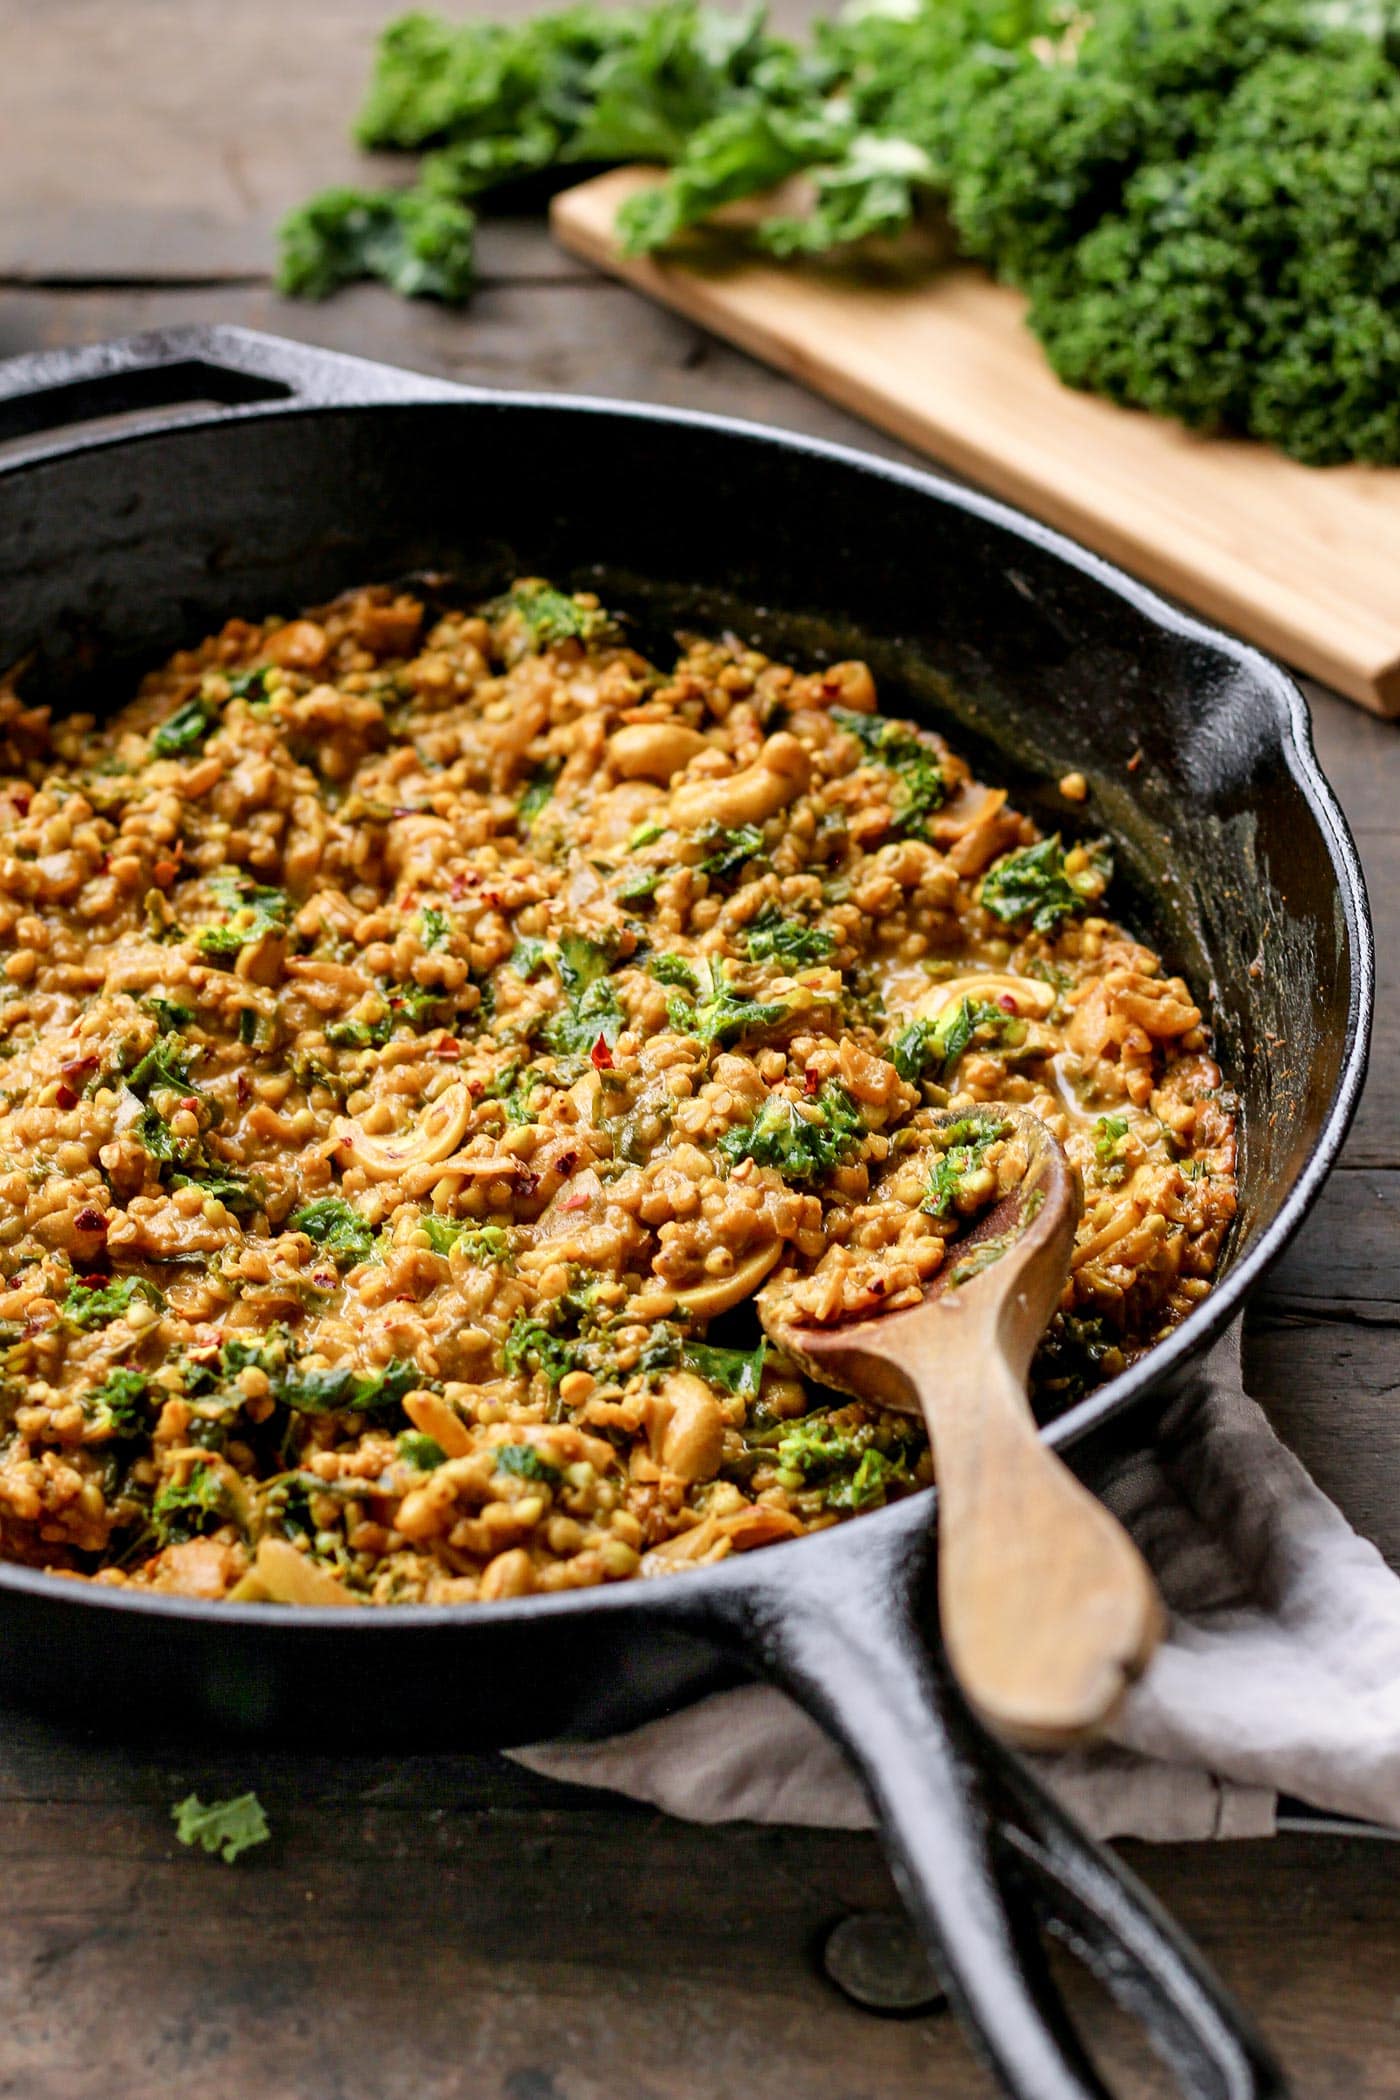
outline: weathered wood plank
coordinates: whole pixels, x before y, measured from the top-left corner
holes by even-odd
[[[8,1895],[0,1925],[0,2087],[35,2100],[174,2100],[196,2079],[211,2093],[401,2100],[505,2094],[519,2100],[589,2100],[624,2085],[654,2100],[700,2100],[744,2091],[757,2100],[986,2093],[946,2018],[878,2023],[850,2009],[821,1980],[814,1957],[824,1929],[850,1908],[890,1908],[893,1894],[871,1838],[754,1829],[719,1834],[657,1819],[370,1809],[330,1814],[307,1806],[279,1814],[275,1843],[231,1870],[173,1847],[156,1811],[70,1811],[59,1830],[6,1832],[0,1852]],[[1384,1851],[1285,1838],[1268,1847],[1131,1849],[1134,1863],[1261,2015],[1310,2100],[1392,2094],[1394,1964],[1400,1947]],[[1131,2033],[1073,1973],[1062,1972],[1103,2056],[1138,2100],[1170,2089],[1141,2059]]]

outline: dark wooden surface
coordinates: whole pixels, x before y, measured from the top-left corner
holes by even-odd
[[[873,1839],[797,1831],[697,1829],[536,1780],[493,1758],[234,1755],[178,1738],[126,1746],[0,1714],[0,2095],[26,2100],[504,2100],[795,2100],[900,2100],[985,2093],[947,2020],[881,2021],[850,2008],[821,1977],[822,1933],[846,1911],[896,1902]],[[0,356],[181,320],[228,319],[474,381],[610,393],[721,409],[898,452],[889,442],[558,254],[535,222],[496,221],[482,239],[483,288],[468,315],[451,315],[363,289],[321,308],[287,305],[267,287],[272,225],[286,204],[357,167],[344,138],[382,0],[0,0]],[[1280,1429],[1356,1523],[1400,1568],[1400,1136],[1400,733],[1314,692],[1315,734],[1366,857],[1380,939],[1381,1005],[1370,1087],[1342,1168],[1248,1322],[1248,1372]],[[1394,1848],[1312,1836],[1242,1846],[1126,1848],[1134,1863],[1260,2017],[1308,2100],[1393,2100],[1400,2092],[1400,1928]],[[192,1787],[209,1795],[258,1788],[276,1837],[231,1870],[173,1844],[168,1808]],[[1134,2100],[1167,2090],[1120,2023],[1073,1984],[1100,2050]]]

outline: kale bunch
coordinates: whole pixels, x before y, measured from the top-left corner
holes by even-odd
[[[1388,53],[1376,11],[1319,8],[1307,0],[1118,0],[1102,6],[1071,57],[1047,64],[1029,53],[967,111],[953,154],[949,202],[962,245],[1030,294],[1030,323],[1065,381],[1204,429],[1248,432],[1311,464],[1400,461],[1400,68]]]
[[[357,276],[379,276],[406,293],[460,300],[472,284],[473,201],[496,187],[545,170],[642,158],[669,164],[667,179],[624,204],[618,230],[634,253],[661,247],[722,207],[803,174],[810,186],[808,208],[761,219],[750,238],[776,255],[817,254],[899,234],[928,206],[943,211],[961,248],[1028,293],[1030,324],[1065,381],[1206,429],[1247,432],[1310,462],[1400,463],[1400,0],[1014,0],[852,0],[802,48],[768,33],[761,8],[737,12],[686,0],[612,9],[578,5],[510,27],[412,14],[386,30],[357,136],[364,145],[425,153],[417,183],[397,191],[328,191],[283,224],[282,288],[319,297]]]
[[[414,185],[377,192],[342,187],[324,192],[283,220],[279,285],[293,294],[320,298],[358,277],[380,278],[404,294],[460,302],[473,286],[475,217],[469,199],[544,170],[642,159],[672,163],[682,158],[692,137],[723,110],[745,103],[772,108],[807,97],[807,67],[794,46],[767,33],[761,6],[735,11],[687,0],[653,0],[655,4],[611,9],[584,3],[509,26],[412,13],[389,25],[381,38],[368,96],[355,128],[362,147],[427,152]]]

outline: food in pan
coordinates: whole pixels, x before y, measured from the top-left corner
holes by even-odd
[[[493,1600],[706,1564],[873,1508],[932,1477],[918,1424],[810,1387],[761,1338],[752,1300],[766,1286],[818,1323],[911,1300],[997,1185],[995,1125],[935,1143],[932,1109],[1024,1102],[1062,1138],[1087,1191],[1071,1282],[1037,1361],[1037,1393],[1051,1408],[1124,1367],[1205,1294],[1234,1206],[1235,1113],[1191,992],[1106,913],[1107,849],[1040,832],[931,733],[883,714],[863,663],[795,670],[729,637],[685,640],[669,669],[648,662],[595,600],[528,579],[477,610],[387,586],[356,591],[304,617],[228,625],[145,680],[136,698],[102,723],[0,697],[0,1372],[0,1546],[8,1559],[109,1584],[284,1602]],[[1066,821],[1082,813],[1083,780],[1063,780]]]

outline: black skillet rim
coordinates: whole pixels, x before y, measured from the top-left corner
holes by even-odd
[[[73,452],[97,451],[159,439],[162,434],[241,421],[336,414],[381,408],[450,407],[576,413],[695,428],[762,448],[775,446],[894,483],[985,521],[1084,574],[1159,630],[1224,658],[1271,705],[1282,751],[1324,839],[1342,906],[1351,976],[1344,1060],[1316,1140],[1277,1213],[1223,1279],[1175,1331],[1126,1370],[1041,1428],[1052,1449],[1070,1448],[1129,1408],[1218,1339],[1301,1226],[1335,1164],[1359,1104],[1367,1067],[1375,994],[1374,932],[1359,853],[1334,791],[1316,757],[1307,702],[1293,677],[1264,653],[1181,609],[1113,563],[1013,506],[934,472],[753,420],[586,395],[490,389],[438,380],[299,344],[291,347],[312,366],[322,355],[332,382],[329,398],[254,402],[103,435],[56,434],[0,466],[0,481]],[[0,1562],[0,1588],[46,1600],[197,1622],[308,1631],[377,1626],[387,1632],[407,1615],[418,1628],[489,1622],[498,1625],[656,1603],[655,1585],[629,1582],[549,1595],[466,1605],[409,1604],[359,1611],[194,1599],[113,1589]],[[876,1523],[887,1540],[897,1528],[917,1532],[926,1524],[927,1490],[859,1519],[860,1528]],[[698,1606],[700,1594],[748,1586],[744,1561],[690,1572],[683,1591]],[[776,1549],[786,1569],[793,1554],[847,1541],[844,1527],[783,1543]],[[411,393],[374,393],[374,378],[410,383]],[[199,330],[176,332],[191,348]]]

